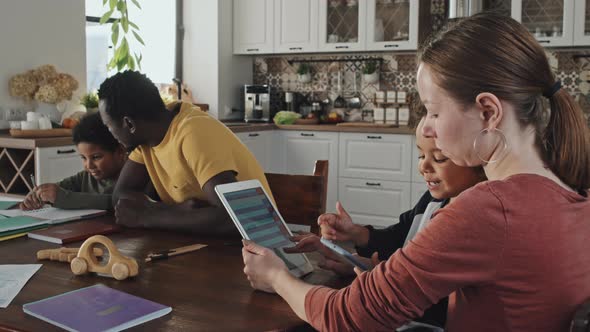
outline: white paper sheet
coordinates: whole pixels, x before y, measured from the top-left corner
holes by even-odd
[[[0,308],[6,308],[33,275],[38,271],[42,264],[28,264],[26,265],[0,265]]]

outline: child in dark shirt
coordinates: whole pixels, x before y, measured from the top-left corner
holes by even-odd
[[[40,209],[44,204],[51,204],[55,207],[65,209],[102,209],[107,210],[112,209],[111,196],[117,179],[127,157],[126,151],[112,135],[102,121],[98,113],[93,113],[82,118],[79,125],[74,128],[72,133],[73,139],[83,163],[84,170],[57,183],[46,183],[34,188],[20,205],[21,210]]]

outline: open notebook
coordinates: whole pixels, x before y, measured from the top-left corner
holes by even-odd
[[[32,217],[50,224],[56,224],[74,220],[93,217],[105,214],[106,210],[83,209],[77,210],[65,210],[52,207],[46,207],[36,210],[25,211],[18,209],[4,210],[0,210],[0,215],[8,217]]]

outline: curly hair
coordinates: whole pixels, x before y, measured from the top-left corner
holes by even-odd
[[[114,120],[120,121],[126,116],[137,119],[151,120],[155,120],[161,112],[165,112],[165,107],[157,87],[154,84],[147,76],[136,71],[127,71],[118,73],[106,79],[101,85],[98,91],[99,99],[106,102],[106,113]]]
[[[118,141],[113,136],[108,129],[103,123],[98,112],[84,116],[81,120],[79,124],[75,126],[72,132],[72,139],[77,146],[81,142],[95,144],[100,146],[107,151],[113,152],[121,146]]]

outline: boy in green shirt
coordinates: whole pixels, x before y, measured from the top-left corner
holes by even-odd
[[[73,129],[73,139],[84,165],[84,171],[64,179],[58,183],[46,183],[34,188],[32,192],[28,194],[19,207],[24,210],[37,209],[42,207],[47,202],[55,207],[65,209],[95,209],[112,210],[112,199],[111,195],[120,172],[127,158],[125,150],[112,135],[103,123],[98,113],[93,113],[82,118],[80,124]]]

